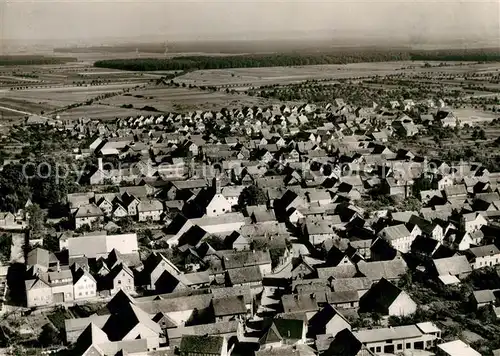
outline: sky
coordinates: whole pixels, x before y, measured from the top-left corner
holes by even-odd
[[[2,39],[41,40],[59,40],[66,39],[90,41],[106,38],[163,38],[168,41],[183,40],[265,39],[269,38],[318,37],[343,36],[347,34],[388,36],[402,36],[414,41],[439,36],[454,38],[471,37],[500,38],[500,0],[366,0],[362,1],[334,0],[313,1],[309,0],[228,0],[224,1],[210,0],[105,0],[0,0],[0,34]]]

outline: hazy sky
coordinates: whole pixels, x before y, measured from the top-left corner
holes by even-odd
[[[188,0],[108,0],[104,1],[94,0],[0,0],[0,34],[3,39],[78,39],[89,40],[107,37],[136,37],[153,35],[167,39],[209,39],[240,38],[257,39],[270,37],[279,37],[289,34],[291,38],[298,32],[304,32],[304,36],[321,34],[326,37],[348,32],[375,34],[386,36],[397,35],[417,39],[439,34],[458,37],[477,36],[500,38],[500,0],[485,1],[481,0],[393,0],[385,1],[375,0],[353,1],[341,0],[321,1],[301,0],[254,0],[250,1],[236,0],[219,1],[211,0],[192,1]]]

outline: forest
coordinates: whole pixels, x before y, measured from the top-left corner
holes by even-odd
[[[408,60],[435,61],[470,61],[477,62],[496,61],[500,60],[500,49],[462,49],[456,50],[410,51],[399,50],[395,51],[391,50],[350,50],[320,53],[293,53],[271,54],[257,54],[222,56],[192,56],[174,57],[169,59],[147,58],[102,60],[94,63],[95,67],[137,71],[174,70],[188,71],[202,69],[250,68],[259,67],[291,66],[333,64],[341,64],[369,62],[404,61]]]
[[[57,64],[61,64],[69,62],[74,62],[78,60],[76,58],[68,57],[51,57],[36,55],[7,55],[5,56],[0,56],[0,66],[6,66],[29,65],[38,65]]]

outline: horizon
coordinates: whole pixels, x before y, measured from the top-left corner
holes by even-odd
[[[76,42],[97,44],[101,41],[135,41],[168,42],[298,40],[320,40],[341,41],[349,37],[360,40],[364,37],[414,44],[436,43],[441,41],[466,42],[481,40],[500,43],[500,1],[417,1],[403,0],[360,2],[351,2],[343,0],[308,3],[294,0],[257,0],[253,2],[234,0],[230,3],[213,0],[203,2],[187,1],[182,2],[146,0],[109,0],[105,2],[90,0],[77,2],[40,0],[36,2],[26,2],[22,0],[11,0],[0,5],[0,14],[3,20],[0,26],[3,42],[54,42],[61,43]]]

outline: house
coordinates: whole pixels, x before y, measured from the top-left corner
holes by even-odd
[[[443,229],[439,224],[431,222],[418,216],[414,215],[410,218],[409,223],[417,226],[424,235],[442,243],[444,238],[444,233]]]
[[[322,244],[326,240],[333,239],[336,235],[333,230],[333,226],[332,222],[326,221],[316,221],[314,222],[307,222],[304,227],[304,236],[308,239],[310,243],[316,246]]]
[[[148,289],[163,293],[171,292],[177,289],[178,284],[182,284],[179,279],[182,272],[169,260],[161,253],[152,252],[143,263],[143,269],[141,272],[143,285],[146,285]]]
[[[341,331],[345,329],[351,330],[351,326],[347,319],[329,304],[326,304],[322,309],[309,319],[308,324],[308,331],[307,336],[315,338],[317,335],[321,335],[328,334],[334,336],[338,334]]]
[[[73,277],[71,271],[69,270],[60,270],[44,272],[40,272],[31,278],[27,279],[25,283],[26,299],[27,307],[45,306],[54,304],[55,303],[61,303],[73,301],[74,299]]]
[[[179,348],[180,356],[228,356],[228,347],[226,338],[222,336],[214,336],[204,335],[200,336],[196,335],[183,335]]]
[[[500,251],[494,244],[482,246],[473,247],[465,251],[465,253],[472,268],[472,269],[476,269],[486,267],[496,266],[496,265],[500,264]]]
[[[487,225],[487,221],[484,217],[484,216],[479,213],[475,212],[476,213],[463,214],[461,220],[461,222],[465,231],[469,233],[473,233],[476,231],[481,229],[481,227]]]
[[[245,286],[256,287],[261,285],[263,277],[260,270],[259,266],[252,266],[248,267],[237,268],[231,269],[226,272],[226,282],[228,286],[238,287],[239,286]]]
[[[437,277],[448,276],[452,276],[456,277],[460,279],[464,278],[471,273],[472,269],[468,261],[466,256],[455,256],[446,258],[434,259],[432,262],[432,268]]]
[[[109,235],[105,234],[86,235],[68,238],[65,243],[67,247],[68,253],[70,258],[80,257],[95,258],[104,257],[105,259],[114,248],[120,253],[124,255],[137,255],[139,250],[137,239],[137,235],[135,233],[129,234],[119,234]]]
[[[76,300],[96,297],[97,293],[97,282],[95,278],[87,271],[81,268],[77,268],[73,273],[73,285],[74,293],[73,291],[74,299]]]
[[[221,191],[221,195],[228,201],[231,206],[237,206],[238,204],[238,200],[241,193],[244,188],[244,186],[225,186],[227,187],[223,187]]]
[[[491,290],[479,290],[477,291],[473,291],[472,296],[472,301],[475,305],[477,309],[481,309],[480,308],[492,305],[495,305],[496,299],[494,292]]]
[[[379,281],[380,282],[374,284],[361,298],[360,303],[360,309],[364,311],[375,312],[381,313],[382,315],[397,316],[407,316],[416,312],[417,305],[406,292],[402,290],[384,278]]]
[[[216,322],[227,321],[233,320],[245,317],[247,313],[247,309],[243,295],[237,295],[235,296],[230,296],[218,298],[214,298],[212,301],[212,305]]]
[[[249,239],[238,232],[234,231],[234,232],[227,236],[224,240],[224,242],[227,248],[239,251],[249,250],[251,246]]]
[[[271,322],[267,329],[259,340],[261,348],[278,348],[284,345],[290,345],[305,344],[306,338],[307,328],[305,320],[293,319],[284,319],[274,318]]]
[[[455,128],[459,123],[459,121],[457,117],[453,114],[453,112],[445,110],[439,110],[436,114],[436,120],[439,120],[441,123],[443,128],[444,127]]]
[[[379,234],[382,238],[389,242],[395,249],[403,253],[409,252],[412,244],[415,238],[410,232],[404,224],[399,224],[401,225],[389,226],[381,230]]]
[[[15,218],[15,217],[12,213],[8,212],[0,212],[0,228],[7,228],[12,227],[16,225]]]
[[[386,328],[377,328],[357,331],[352,334],[369,350],[375,354],[405,354],[417,350],[431,350],[436,346],[441,337],[441,331],[432,322],[426,322],[413,325],[405,325]]]
[[[53,252],[40,248],[35,248],[27,254],[26,261],[27,270],[32,268],[34,273],[43,272],[48,272],[50,268],[50,270],[56,270],[60,268],[60,263],[58,259]]]
[[[362,276],[369,278],[372,282],[378,281],[384,278],[390,281],[397,281],[406,273],[408,268],[404,260],[400,258],[388,261],[382,261],[366,262],[363,260],[357,263],[357,269],[359,273]]]
[[[271,263],[271,259],[269,251],[229,251],[221,252],[221,256],[223,265],[225,269],[229,271],[236,268],[249,267],[258,266],[260,273],[264,276],[270,274],[272,268]]]
[[[102,210],[95,204],[91,203],[92,204],[83,205],[78,208],[74,214],[75,229],[78,229],[86,225],[90,226],[94,223],[98,223],[100,221],[104,218],[104,214]]]
[[[354,278],[347,278],[333,279],[331,282],[331,288],[336,292],[341,292],[356,291],[361,298],[369,289],[372,285],[372,281],[366,277],[356,277]]]
[[[461,340],[454,340],[456,341],[447,342],[437,345],[438,350],[436,355],[439,356],[480,356],[482,355],[467,344]]]
[[[403,179],[397,179],[393,177],[386,177],[382,182],[382,191],[387,194],[391,196],[400,196],[405,198],[411,195],[412,188],[413,182]]]
[[[316,344],[321,356],[335,356],[339,355],[348,356],[373,356],[376,354],[365,347],[366,346],[347,328],[338,333],[338,334],[331,339],[328,335],[324,335],[317,339]]]
[[[157,221],[161,220],[163,212],[163,203],[156,199],[142,199],[137,206],[137,217],[140,222],[151,221]]]
[[[209,216],[218,216],[226,213],[231,212],[231,208],[233,204],[222,194],[214,194],[213,197],[206,206],[206,215]]]
[[[110,294],[114,295],[121,290],[130,293],[135,291],[135,286],[134,275],[132,271],[127,266],[122,263],[119,263],[112,268],[106,276],[104,276],[103,287],[104,290],[109,290]]]

